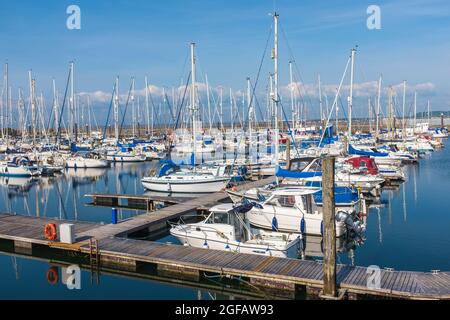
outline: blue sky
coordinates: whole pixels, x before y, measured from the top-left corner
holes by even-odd
[[[188,0],[149,1],[145,0],[92,0],[74,1],[56,0],[50,1],[4,0],[0,13],[0,62],[9,61],[12,87],[27,87],[27,70],[32,67],[39,89],[50,95],[52,77],[56,78],[62,92],[70,59],[76,61],[76,87],[78,92],[110,92],[116,74],[123,79],[122,88],[128,88],[130,76],[136,76],[138,89],[143,87],[143,78],[147,74],[156,88],[177,86],[188,71],[187,57],[189,53],[188,44],[193,41],[197,43],[200,80],[206,72],[212,86],[232,87],[234,91],[245,89],[245,77],[255,78],[271,24],[270,12],[275,8],[280,14],[280,23],[283,31],[280,37],[280,74],[282,87],[288,85],[288,61],[295,59],[301,73],[295,77],[309,85],[312,92],[319,72],[324,86],[328,85],[331,90],[338,84],[351,48],[358,45],[355,79],[361,89],[373,94],[373,86],[382,72],[385,85],[397,85],[405,79],[410,87],[408,94],[414,89],[419,90],[419,110],[425,106],[426,100],[430,99],[434,110],[448,110],[450,105],[450,62],[450,2],[446,0],[352,0],[317,1],[309,0]],[[381,6],[382,30],[368,30],[366,26],[366,9],[371,3]],[[66,7],[71,4],[80,5],[82,30],[68,30],[66,26]],[[270,57],[266,57],[261,76],[261,92],[272,67]],[[361,112],[366,109],[365,94],[361,92],[358,104]]]

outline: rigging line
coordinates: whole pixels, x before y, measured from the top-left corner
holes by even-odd
[[[258,83],[260,76],[263,63],[264,62],[267,51],[272,34],[273,28],[272,23],[270,26],[268,35],[263,53],[261,59],[258,69],[257,76],[255,81],[255,85],[253,87],[251,100],[250,98],[250,105],[252,105],[253,99],[255,95],[256,87]],[[233,161],[232,168],[234,168],[236,160],[237,160],[237,153],[235,153],[234,156]],[[239,144],[241,143],[243,138],[246,135],[244,134],[240,136],[240,139]],[[246,117],[248,121],[249,116],[249,112],[247,110]]]
[[[280,95],[278,95],[279,102],[284,116],[284,120],[287,125],[288,130],[290,137],[291,135],[292,142],[294,146],[296,152],[296,156],[300,158],[300,154],[296,143],[293,134],[293,132],[290,127],[290,121],[287,117],[283,104],[280,98]],[[287,157],[290,157],[290,155],[287,155]]]
[[[116,91],[116,83],[114,83],[112,94],[109,107],[108,113],[104,128],[103,136],[102,143],[106,137],[106,132],[109,122],[111,111],[113,104]],[[95,118],[95,115],[94,116]]]
[[[256,88],[259,81],[260,76],[262,68],[262,66],[264,62],[267,51],[272,34],[273,28],[272,24],[271,24],[268,35],[263,53],[261,59],[258,69],[257,76],[255,80],[255,83],[252,89],[252,93],[249,105],[251,106],[253,102],[253,100],[255,96]],[[246,117],[245,122],[247,122],[249,118],[249,109],[246,114]],[[241,138],[242,140],[242,135]]]
[[[73,69],[69,68],[69,72],[66,85],[65,92],[59,118],[58,124],[58,128],[56,136],[56,141],[59,145],[60,136],[61,132],[61,124],[63,116],[64,110],[64,109],[66,102],[69,85],[69,84],[71,77],[72,70]],[[31,104],[31,101],[30,102]]]
[[[294,66],[298,74],[299,80],[300,78],[301,83],[305,83],[301,75],[301,73],[299,69],[299,67],[294,56],[293,51],[291,47],[288,39],[283,27],[282,23],[280,23],[280,29],[287,46],[289,52],[291,56],[291,60],[294,62]],[[305,96],[307,96],[309,101],[310,106],[313,106],[311,98],[307,95],[306,94],[306,89],[305,91]],[[300,94],[301,100],[303,100],[303,96],[300,91],[298,87],[296,85],[299,96]]]
[[[337,103],[339,98],[340,100],[340,91],[342,87],[343,83],[344,80],[351,60],[351,57],[349,57],[347,61],[347,63],[342,76],[341,79],[339,86],[336,93],[335,98],[330,111],[328,115],[328,118],[325,127],[326,128],[328,127],[332,114],[333,116],[333,111],[336,106],[337,108]],[[319,148],[320,147],[324,138],[326,130],[323,130],[319,144]],[[336,132],[338,132],[338,128],[336,128]]]
[[[166,102],[167,106],[169,109],[172,120],[173,121],[175,121],[175,116],[173,112],[172,106],[169,101],[169,96],[168,98],[167,92],[164,92]]]
[[[177,129],[179,120],[180,119],[180,115],[183,107],[183,105],[185,101],[187,90],[190,82],[191,76],[191,72],[189,72],[188,79],[187,79],[183,95],[182,99],[177,111],[177,117],[176,121],[174,125],[174,131]]]
[[[125,119],[126,113],[128,108],[129,102],[131,95],[131,93],[133,85],[133,80],[132,83],[130,85],[130,89],[129,89],[127,98],[125,106],[125,110],[124,110],[121,124],[119,132],[119,136],[118,137],[120,138],[122,132],[123,126]]]

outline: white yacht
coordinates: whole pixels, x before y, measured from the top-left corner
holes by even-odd
[[[232,252],[265,255],[277,257],[284,257],[297,258],[302,250],[301,236],[299,234],[268,231],[252,228],[245,221],[245,212],[251,208],[252,204],[237,206],[230,204],[220,204],[210,209],[211,213],[205,220],[198,223],[173,225],[170,231],[171,235],[175,236],[184,245],[207,249],[222,250]]]
[[[257,227],[285,232],[293,232],[311,235],[323,235],[323,218],[322,211],[317,208],[313,195],[321,190],[318,188],[294,188],[286,187],[275,190],[267,199],[260,203],[261,206],[252,208],[247,214],[247,218],[250,223]],[[358,221],[354,221],[354,214],[343,211],[336,212],[336,236],[339,237],[343,236],[349,228],[358,232],[364,231]]]

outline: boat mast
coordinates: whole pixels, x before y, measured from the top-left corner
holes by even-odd
[[[273,52],[274,68],[274,94],[273,98],[275,110],[275,118],[274,116],[275,124],[274,134],[275,136],[275,163],[277,167],[279,163],[279,145],[278,112],[278,83],[279,79],[278,68],[278,21],[279,15],[275,12],[273,17],[274,19],[274,48]]]
[[[207,74],[205,74],[206,85],[207,95],[207,105],[208,109],[209,125],[209,134],[211,134],[212,128],[211,108],[210,95],[209,87],[209,83]],[[175,105],[174,103],[173,105]]]
[[[58,126],[58,122],[59,118],[58,111],[57,94],[56,89],[56,83],[55,78],[52,79],[53,89],[53,110],[55,119],[54,120],[54,126],[57,131]]]
[[[295,127],[295,113],[294,94],[293,76],[292,67],[292,61],[289,61],[289,67],[290,85],[290,89],[291,107],[292,127],[292,131]]]
[[[223,88],[221,85],[220,90],[219,106],[220,118],[220,127],[222,131],[224,131],[223,124]]]
[[[35,81],[32,77],[32,72],[33,71],[29,70],[29,78],[30,94],[31,114],[31,121],[33,140],[33,146],[35,146],[36,140],[36,130],[35,126],[36,118],[36,110],[35,91]]]
[[[135,100],[135,79],[133,76],[132,81],[131,96],[132,120],[132,133],[133,137],[136,137],[136,119]]]
[[[75,136],[75,102],[74,83],[74,62],[70,62],[70,72],[71,82],[70,111],[70,124],[72,139],[72,141]]]
[[[376,133],[375,131],[376,142],[378,141],[379,133],[379,118],[381,107],[381,89],[382,81],[382,77],[381,74],[378,83],[377,101],[376,120]]]
[[[371,106],[371,98],[369,95],[368,100],[368,112],[369,128],[369,133],[372,133],[372,123]]]
[[[321,78],[319,73],[318,76],[318,84],[319,98],[319,102],[320,120],[320,124],[323,128],[324,124],[323,109],[322,97],[321,82]],[[323,129],[325,129],[324,127]]]
[[[248,111],[249,135],[249,142],[251,145],[252,139],[252,127],[253,115],[253,111],[251,97],[251,88],[250,79],[251,78],[247,77],[247,101]]]
[[[354,47],[351,51],[351,66],[350,87],[350,93],[348,99],[348,115],[349,119],[348,130],[348,144],[349,146],[351,142],[352,128],[352,119],[353,99],[353,92],[354,76],[354,72],[355,56],[356,50]]]
[[[197,122],[196,124],[197,119],[196,96],[196,74],[195,47],[195,43],[191,43],[191,75],[192,79],[191,94],[191,100],[192,122],[192,132],[193,146],[194,164],[195,166],[196,161],[195,156],[196,158],[196,142]]]
[[[147,132],[149,136],[152,131],[153,131],[150,124],[150,119],[149,102],[148,85],[148,78],[149,77],[145,76],[145,102],[147,117]]]
[[[414,124],[413,133],[415,133],[416,129],[417,113],[417,91],[415,91],[414,94]]]
[[[119,76],[117,76],[116,79],[115,91],[114,110],[115,131],[115,138],[118,144],[119,140]]]
[[[402,117],[402,136],[404,139],[406,135],[405,130],[405,113],[406,95],[406,80],[404,80],[403,83],[403,92],[402,109],[403,114]]]
[[[5,113],[5,128],[6,144],[8,147],[9,137],[8,128],[9,124],[8,121],[8,117],[10,110],[10,98],[9,79],[9,66],[7,62],[5,65],[6,85],[5,83],[6,95],[6,109],[3,111],[7,111]]]
[[[239,112],[237,112],[234,110],[233,99],[232,89],[230,87],[229,92],[230,109],[231,111],[231,130],[233,138],[234,136],[234,115],[236,112],[239,116]]]
[[[21,131],[22,137],[22,141],[24,140],[25,136],[25,129],[24,108],[24,103],[22,95],[22,90],[20,87],[18,90],[18,102],[19,120],[19,128]]]

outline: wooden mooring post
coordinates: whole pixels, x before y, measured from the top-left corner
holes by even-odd
[[[323,236],[324,250],[323,273],[323,287],[322,298],[336,299],[338,295],[336,280],[336,241],[335,218],[335,195],[334,191],[335,173],[335,157],[328,156],[323,158],[322,165],[323,173],[322,182],[323,204]]]

